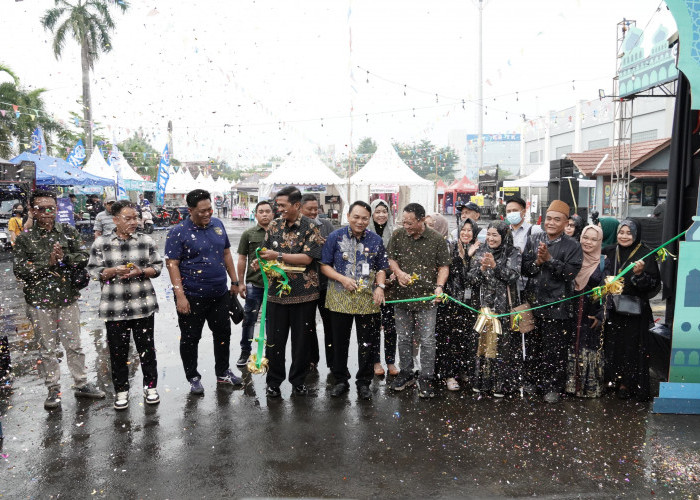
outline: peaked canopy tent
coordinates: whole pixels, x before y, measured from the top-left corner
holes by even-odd
[[[35,163],[36,169],[36,184],[46,186],[100,186],[105,187],[114,185],[114,181],[109,178],[95,176],[73,166],[61,158],[35,154],[25,152],[10,160],[12,164],[18,165],[24,161]]]
[[[323,163],[315,153],[292,152],[282,163],[278,168],[265,178],[259,181],[258,200],[268,199],[272,193],[287,185],[293,185],[299,187],[302,191],[339,196],[343,204],[347,206],[345,187],[347,183]],[[324,198],[319,201],[324,204]]]
[[[478,192],[478,185],[464,176],[463,178],[457,179],[451,184],[445,188],[445,194],[442,207],[444,213],[455,214],[454,209],[457,202],[469,202],[470,196]]]
[[[143,179],[131,166],[123,155],[121,151],[117,151],[110,154],[117,156],[116,157],[121,168],[121,174],[125,187],[126,191],[155,191],[156,187],[154,182]]]
[[[112,167],[107,164],[99,149],[95,149],[93,153],[83,168],[82,171],[99,177],[109,178],[115,183],[117,178],[117,173]]]
[[[373,196],[382,193],[398,194],[397,205],[402,207],[412,202],[420,203],[429,213],[434,208],[435,187],[433,182],[421,177],[408,167],[390,143],[379,144],[377,150],[366,165],[350,178],[351,192],[351,199],[369,202]]]

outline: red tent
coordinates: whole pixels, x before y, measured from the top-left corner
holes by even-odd
[[[469,201],[469,195],[478,193],[478,185],[465,176],[462,178],[454,181],[452,184],[445,188],[445,195],[442,201],[443,213],[454,213],[454,206],[456,201]]]

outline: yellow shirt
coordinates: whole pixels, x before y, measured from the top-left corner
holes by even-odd
[[[8,225],[8,230],[12,232],[17,236],[21,233],[23,228],[22,219],[19,217],[12,217],[9,222]]]

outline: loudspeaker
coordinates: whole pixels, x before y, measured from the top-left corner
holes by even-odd
[[[576,205],[578,205],[579,184],[578,179],[568,178],[564,178],[559,181],[554,181],[550,180],[548,187],[548,203],[550,203],[554,200],[560,200],[568,204],[571,209],[572,214],[575,207],[574,200],[576,200]]]
[[[572,160],[568,159],[550,160],[550,181],[558,181],[564,177],[573,177],[576,169]]]

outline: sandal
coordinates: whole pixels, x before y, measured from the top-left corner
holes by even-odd
[[[400,370],[393,364],[389,364],[388,363],[387,368],[389,375],[393,376],[397,376],[400,372]]]
[[[382,366],[381,363],[375,363],[374,366],[374,375],[377,376],[383,376],[385,375],[385,371]]]

